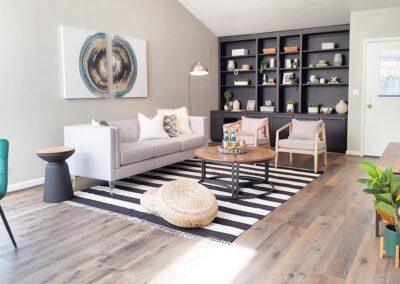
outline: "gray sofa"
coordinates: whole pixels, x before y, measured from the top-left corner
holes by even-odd
[[[139,124],[137,119],[133,119],[114,121],[109,122],[109,126],[77,125],[64,127],[64,144],[75,148],[76,152],[68,161],[71,175],[87,177],[101,180],[105,180],[109,182],[111,193],[114,186],[114,181],[188,159],[194,157],[196,150],[207,146],[208,140],[207,117],[189,117],[190,124],[193,134],[185,135],[163,139],[157,139],[138,141],[139,135]]]

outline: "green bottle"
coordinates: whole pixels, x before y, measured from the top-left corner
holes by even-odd
[[[235,148],[236,146],[236,141],[235,128],[231,128],[231,132],[230,141],[231,147]]]
[[[229,140],[228,132],[227,128],[224,128],[223,142],[223,146],[224,148],[228,148]]]

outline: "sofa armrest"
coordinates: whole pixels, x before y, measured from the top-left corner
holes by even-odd
[[[73,126],[64,126],[64,145],[76,148],[75,152],[68,161],[71,175],[82,176],[102,180],[113,181],[115,177],[115,169],[119,167],[120,163],[120,152],[119,129],[115,127],[84,125],[77,125]]]
[[[209,136],[208,125],[207,120],[208,122],[208,118],[206,117],[194,116],[190,116],[189,119],[190,125],[192,130],[194,134],[196,134],[204,136],[204,146],[208,146]]]

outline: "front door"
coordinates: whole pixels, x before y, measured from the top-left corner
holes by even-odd
[[[379,156],[382,154],[389,142],[400,142],[400,39],[396,40],[388,39],[389,40],[369,41],[366,43],[364,68],[365,68],[364,88],[365,102],[364,109],[365,107],[364,151],[364,155]]]

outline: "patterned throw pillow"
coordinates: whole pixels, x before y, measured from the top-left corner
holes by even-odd
[[[101,126],[108,126],[110,125],[106,122],[108,121],[102,120],[92,119],[92,125]]]
[[[163,127],[169,136],[170,137],[175,137],[179,136],[179,131],[178,133],[176,122],[177,118],[176,115],[164,115]]]

